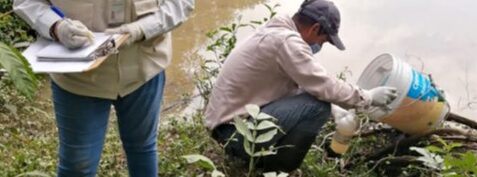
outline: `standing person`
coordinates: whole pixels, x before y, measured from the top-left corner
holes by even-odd
[[[273,116],[278,120],[277,124],[284,130],[285,134],[279,133],[269,142],[256,145],[256,150],[272,145],[276,147],[284,145],[293,145],[278,150],[276,155],[267,156],[260,158],[256,166],[266,171],[282,171],[289,172],[299,167],[320,129],[324,125],[331,113],[339,113],[345,115],[336,105],[331,108],[330,103],[350,108],[366,108],[370,106],[385,106],[396,97],[396,88],[380,87],[369,90],[364,90],[329,76],[323,66],[312,56],[319,51],[327,41],[341,50],[346,49],[338,36],[340,21],[340,13],[332,2],[325,0],[306,0],[294,16],[278,16],[271,19],[265,26],[260,28],[230,53],[218,77],[211,94],[210,101],[207,106],[205,124],[212,132],[212,137],[223,145],[229,140],[236,130],[232,122],[233,118],[237,116],[248,118],[244,108],[245,104],[255,104],[261,106],[261,111]],[[243,147],[244,137],[237,133],[235,137],[238,141],[230,141],[225,148],[227,154],[248,161],[249,157]],[[304,93],[297,93],[302,89]]]
[[[63,177],[83,176],[94,177],[96,173],[104,141],[111,105],[115,107],[121,140],[126,154],[130,177],[152,177],[158,175],[158,167],[156,138],[159,119],[159,114],[165,81],[164,69],[169,65],[171,58],[171,31],[187,19],[194,7],[194,0],[74,0],[15,0],[13,5],[16,13],[25,20],[43,37],[57,41],[69,48],[76,48],[87,45],[89,32],[126,33],[130,35],[126,45],[119,48],[119,53],[112,55],[96,69],[83,73],[50,74],[52,80],[51,85],[57,125],[59,133],[59,153],[58,176]]]

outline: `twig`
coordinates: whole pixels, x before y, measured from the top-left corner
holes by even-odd
[[[477,129],[477,122],[471,119],[463,117],[463,116],[458,115],[454,113],[450,113],[448,117],[447,116],[447,120],[452,121],[466,125],[474,129]]]
[[[463,147],[468,150],[471,150],[477,153],[477,145],[464,144]]]
[[[401,163],[407,162],[410,163],[414,163],[416,161],[416,157],[412,156],[406,156],[394,157],[390,156],[381,159],[377,161],[373,167],[364,174],[361,176],[369,176],[370,173],[379,166],[382,162],[389,161],[393,161]]]
[[[166,105],[161,111],[162,112],[167,112],[174,108],[175,107],[179,105],[182,105],[189,102],[193,99],[199,96],[198,94],[196,95],[194,95],[190,97],[180,99],[175,101],[170,104]]]
[[[326,134],[323,139],[319,146],[317,146],[317,150],[318,149],[322,151],[323,151],[323,148],[320,147],[324,147],[323,146],[326,142],[326,141],[330,136],[334,135],[334,132],[332,132],[327,134]]]
[[[466,133],[460,130],[456,129],[439,129],[432,131],[423,135],[418,135],[409,137],[396,142],[396,143],[387,146],[381,150],[368,156],[365,161],[375,160],[380,158],[381,157],[391,153],[395,152],[396,149],[404,149],[406,150],[411,146],[419,142],[424,139],[428,138],[431,135],[435,135],[433,134],[440,135],[451,134],[466,135]]]
[[[11,10],[5,13],[1,14],[0,15],[0,19],[11,14],[13,11],[14,10]]]
[[[473,142],[477,143],[477,137],[476,137],[469,135],[466,135],[462,136],[442,136],[441,138],[445,140],[458,141]]]
[[[382,129],[377,129],[369,131],[363,132],[360,134],[358,135],[361,137],[367,137],[372,135],[383,134],[391,133],[395,131],[395,129],[391,128],[380,128]]]

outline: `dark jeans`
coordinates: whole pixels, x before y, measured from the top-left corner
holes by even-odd
[[[278,133],[271,141],[257,145],[256,151],[263,147],[265,148],[271,145],[275,147],[287,145],[292,145],[292,147],[287,147],[279,149],[277,154],[260,158],[257,163],[256,167],[262,169],[266,172],[271,171],[278,171],[289,172],[298,168],[301,164],[306,154],[317,136],[320,129],[326,122],[330,116],[331,110],[330,103],[324,102],[319,100],[315,97],[307,93],[303,93],[298,95],[280,99],[269,104],[265,105],[261,108],[261,112],[274,116],[278,120],[277,124],[283,129],[286,134]],[[245,151],[243,145],[244,137],[236,132],[235,138],[239,141],[230,141],[225,148],[227,154],[241,159],[248,163],[250,157]],[[220,143],[225,144],[229,138],[233,135],[236,130],[233,124],[222,124],[213,130],[212,137]]]
[[[118,121],[118,127],[120,136],[127,159],[127,163],[130,177],[157,177],[158,170],[157,149],[156,143],[157,139],[157,132],[159,120],[159,113],[165,81],[165,72],[158,75],[130,94],[115,100],[83,96],[71,93],[61,88],[52,81],[53,100],[59,136],[59,150],[58,177],[92,177],[96,176],[97,167],[99,163],[107,128],[111,105],[114,105]]]

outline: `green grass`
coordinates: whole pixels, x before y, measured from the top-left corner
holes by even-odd
[[[57,159],[57,150],[58,146],[57,131],[50,98],[40,98],[31,102],[19,95],[17,91],[8,87],[3,87],[0,99],[0,135],[0,177],[12,177],[30,172],[40,172],[50,176],[55,176]],[[202,174],[208,176],[207,172],[196,166],[186,163],[181,156],[191,154],[203,154],[212,160],[220,171],[224,172],[228,176],[245,176],[246,170],[238,167],[231,161],[224,160],[224,151],[209,135],[209,133],[202,124],[203,118],[202,114],[197,114],[190,118],[183,118],[171,114],[162,116],[158,139],[160,156],[159,169],[160,176],[197,176]],[[112,113],[100,164],[97,175],[103,177],[116,176],[127,176],[127,170],[125,158],[118,135],[116,120],[114,113]],[[322,141],[324,136],[333,130],[331,122],[323,130],[312,149],[306,158],[301,170],[304,176],[337,176],[341,173],[336,165],[338,160],[334,158],[323,158],[324,152],[317,147]],[[43,79],[41,87],[46,90],[48,85],[46,79]]]
[[[9,86],[5,86],[6,82],[0,82],[0,87],[2,91],[0,95],[0,177],[13,177],[32,172],[36,172],[48,176],[55,176],[57,159],[57,150],[58,146],[57,133],[50,97],[39,97],[35,100],[30,102]],[[231,177],[241,177],[246,176],[247,170],[234,164],[234,160],[226,160],[223,149],[210,137],[209,133],[203,125],[203,115],[198,113],[191,117],[185,118],[171,114],[162,116],[158,139],[159,159],[159,176],[163,177],[192,176],[210,176],[210,173],[195,165],[188,163],[180,156],[194,154],[201,154],[211,159],[220,171]],[[305,177],[311,176],[322,177],[361,176],[385,176],[386,162],[376,167],[368,162],[363,161],[365,155],[381,148],[389,142],[396,133],[386,137],[381,134],[362,138],[354,138],[352,142],[353,145],[348,154],[340,158],[332,157],[327,149],[331,136],[328,135],[334,130],[334,125],[331,120],[323,128],[300,168],[300,172],[296,172],[291,176],[297,176],[301,173]],[[128,176],[125,158],[118,135],[116,119],[113,112],[111,117],[97,177]],[[420,166],[410,166],[399,169],[403,172],[420,176],[429,176],[428,170]],[[48,86],[47,79],[43,79],[40,86],[44,89]],[[352,168],[345,168],[344,164],[353,164]]]
[[[56,170],[58,141],[57,138],[57,130],[50,98],[38,98],[34,101],[30,102],[9,86],[4,86],[2,81],[0,87],[3,87],[0,97],[0,177],[11,177],[32,172],[38,172],[50,176],[55,176]],[[223,152],[219,145],[210,138],[207,131],[202,124],[200,120],[200,115],[193,117],[194,121],[176,120],[178,118],[171,115],[166,115],[161,118],[161,124],[158,139],[160,158],[159,166],[160,172],[160,176],[195,176],[204,172],[191,165],[186,164],[184,160],[180,157],[187,154],[200,153],[205,154],[210,157],[215,157],[213,161],[222,161]],[[127,176],[126,162],[118,134],[116,118],[112,112],[111,114],[108,130],[100,164],[98,170],[98,176],[104,177],[113,176]],[[41,88],[47,89],[47,82],[44,78]]]

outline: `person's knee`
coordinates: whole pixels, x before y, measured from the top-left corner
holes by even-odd
[[[156,142],[146,143],[124,143],[123,141],[123,146],[127,154],[128,153],[146,153],[153,152],[157,151]]]
[[[312,119],[317,120],[315,119],[327,120],[331,115],[331,104],[328,102],[322,101],[318,99],[314,96],[310,94],[306,93],[304,96],[307,101],[307,106],[309,106],[312,111],[310,112],[312,113],[309,117]]]
[[[325,118],[323,119],[328,119],[331,115],[331,103],[322,101],[318,101],[320,102],[321,111],[321,115]]]
[[[62,162],[58,167],[58,175],[59,177],[76,176],[94,176],[96,172],[97,164],[96,162],[90,159],[79,159],[81,160],[70,161],[66,162],[68,161],[62,160]]]

